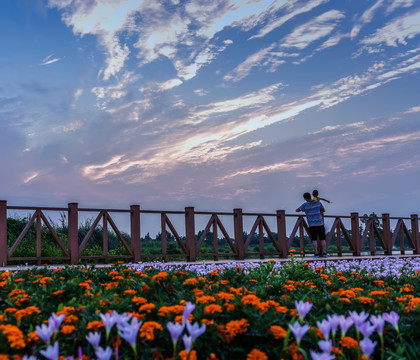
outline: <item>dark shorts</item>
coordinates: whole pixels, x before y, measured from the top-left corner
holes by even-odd
[[[312,241],[318,240],[316,239],[319,238],[319,240],[325,240],[326,238],[325,228],[324,225],[319,225],[321,226],[310,226],[309,229],[309,233]]]

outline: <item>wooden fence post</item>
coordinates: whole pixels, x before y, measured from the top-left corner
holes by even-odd
[[[185,207],[185,221],[186,227],[185,225],[186,233],[186,246],[188,253],[188,261],[194,262],[196,261],[195,236],[195,232],[194,211],[194,207]]]
[[[7,245],[7,201],[5,200],[0,200],[0,266],[4,266],[3,267],[7,265],[8,252]]]
[[[361,254],[360,234],[359,232],[359,214],[355,212],[351,213],[351,221],[352,241],[353,245],[355,248],[355,254],[353,255],[360,256]]]
[[[243,229],[243,218],[242,209],[237,208],[233,210],[234,218],[234,233],[235,245],[237,250],[238,256],[237,255],[238,260],[242,260],[245,259],[245,250],[244,246]]]
[[[79,250],[78,227],[78,203],[68,203],[68,238],[70,257],[70,264],[74,265],[78,264],[79,260]]]
[[[412,216],[411,214],[411,229],[413,242],[415,246],[414,254],[420,254],[420,245],[419,226],[419,222],[418,216],[417,214],[413,214]]]
[[[130,213],[131,235],[131,247],[133,252],[134,262],[139,262],[141,259],[141,240],[140,233],[141,235],[140,228],[140,205],[130,205]]]
[[[282,253],[281,257],[286,258],[287,258],[288,254],[287,247],[286,224],[285,219],[285,210],[277,210],[276,214],[277,216],[277,222],[278,242]]]
[[[391,234],[390,219],[390,215],[387,213],[383,213],[382,216],[383,237],[384,242],[386,246],[385,250],[385,254],[387,255],[391,255],[392,253]]]

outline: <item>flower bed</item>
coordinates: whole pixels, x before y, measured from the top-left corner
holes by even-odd
[[[366,261],[317,262],[311,265],[293,258],[285,263],[271,261],[259,264],[233,262],[223,265],[192,265],[178,266],[154,263],[118,264],[109,268],[88,267],[32,268],[0,273],[0,359],[152,359],[365,359],[369,358],[396,359],[400,358],[417,359],[420,352],[420,262],[418,258],[399,260],[394,258]]]

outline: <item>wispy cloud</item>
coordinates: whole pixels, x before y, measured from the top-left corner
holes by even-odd
[[[61,60],[61,58],[54,58],[54,54],[51,54],[49,55],[41,61],[40,65],[43,66],[52,64]]]
[[[420,34],[420,10],[412,13],[408,13],[390,21],[388,24],[377,30],[372,34],[362,39],[359,43],[366,45],[379,45],[383,44],[396,47],[399,44],[406,45],[408,40]]]
[[[250,39],[259,38],[263,37],[272,31],[286,23],[288,21],[301,14],[308,12],[317,7],[329,1],[330,0],[315,0],[305,4],[303,4],[296,1],[291,1],[286,8],[287,10],[287,14],[278,18],[276,16],[272,16],[268,17],[268,24],[263,27],[258,33],[250,37]]]
[[[281,46],[287,48],[291,48],[304,49],[313,42],[329,35],[337,25],[339,21],[345,17],[344,13],[336,10],[331,10],[327,12],[302,25],[298,26],[294,31],[283,39]]]
[[[38,178],[39,172],[33,172],[28,175],[28,176],[24,178],[23,183],[26,184],[30,182],[36,178],[37,176]]]
[[[377,0],[374,4],[363,13],[360,18],[357,22],[353,27],[350,33],[350,35],[352,39],[356,37],[359,33],[362,27],[366,24],[370,23],[372,20],[376,12],[380,7],[384,5],[384,0]]]

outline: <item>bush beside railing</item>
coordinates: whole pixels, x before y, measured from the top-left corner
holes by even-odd
[[[194,207],[187,207],[182,211],[144,210],[138,205],[131,205],[129,209],[101,209],[79,208],[77,203],[69,203],[66,208],[10,206],[3,199],[0,203],[0,266],[5,266],[12,262],[34,261],[38,264],[54,261],[66,262],[77,265],[82,260],[108,262],[112,260],[121,260],[137,262],[147,259],[155,259],[165,261],[169,259],[181,259],[191,262],[208,258],[215,260],[222,258],[231,258],[241,260],[252,257],[287,257],[291,248],[299,251],[303,255],[312,253],[307,248],[309,236],[308,227],[304,215],[286,214],[284,210],[278,210],[274,213],[246,213],[241,209],[235,209],[231,212],[209,212],[195,211]],[[366,252],[370,255],[393,255],[396,251],[403,255],[409,251],[416,255],[420,254],[420,244],[418,214],[407,217],[390,217],[389,213],[378,217],[364,217],[355,212],[348,216],[326,215],[324,218],[334,220],[331,228],[327,230],[327,245],[336,242],[334,252],[337,256],[350,255],[359,256]],[[150,214],[161,215],[161,251],[154,253],[142,250],[141,227],[141,214]],[[25,228],[10,247],[7,242],[7,210],[25,210],[34,211]],[[65,212],[67,220],[67,236],[58,235],[43,211]],[[36,256],[13,256],[16,250],[31,228],[35,233]],[[42,246],[46,246],[42,241],[41,230],[46,229],[50,232],[52,239],[61,250],[63,256],[42,256]],[[130,219],[130,230],[129,239],[118,229],[111,216],[112,212],[127,214]],[[80,237],[79,218],[80,212],[94,212],[99,214],[81,239]],[[102,241],[101,248],[87,250],[86,246],[98,226],[102,226]],[[109,234],[111,230],[127,254],[114,254],[109,249]],[[180,236],[180,230],[175,227],[169,217],[174,215],[182,215],[185,219],[184,235]],[[200,236],[196,235],[196,216],[210,217]],[[220,218],[227,216],[233,218],[233,237],[230,236]],[[174,236],[178,251],[170,253],[168,249],[167,231]],[[244,218],[252,219],[253,225],[249,233],[244,232]],[[206,238],[212,234],[212,252],[206,252],[209,247],[204,245]],[[220,239],[217,234],[222,234],[226,243],[223,248],[219,248]],[[276,222],[275,231],[266,223],[268,218]],[[343,220],[350,221],[350,230],[343,225]],[[391,221],[396,222],[395,228],[391,229]],[[258,247],[252,245],[257,237]],[[291,232],[289,227],[291,221],[294,226]],[[365,226],[361,230],[361,218]],[[399,239],[399,248],[395,247]]]

